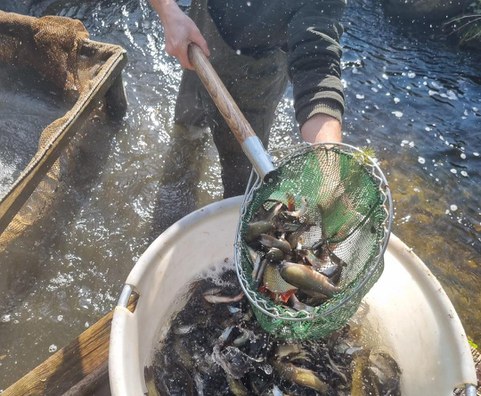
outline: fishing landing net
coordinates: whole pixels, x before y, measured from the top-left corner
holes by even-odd
[[[383,255],[388,243],[392,219],[392,203],[390,191],[383,173],[375,162],[362,151],[344,144],[302,145],[272,154],[278,175],[267,182],[260,180],[253,171],[241,209],[241,215],[235,245],[235,261],[237,274],[243,289],[254,310],[256,317],[263,329],[281,339],[310,339],[324,337],[345,325],[358,309],[362,299],[379,278],[383,270]],[[319,305],[303,309],[295,309],[268,296],[257,278],[258,270],[254,270],[267,255],[265,245],[252,243],[249,225],[259,220],[259,213],[273,213],[272,205],[288,206],[290,200],[295,209],[303,212],[300,222],[304,222],[302,234],[295,249],[315,251],[318,256],[332,257],[335,262],[342,263],[342,271],[337,281],[338,292]],[[277,237],[285,238],[296,219],[291,219],[286,229],[270,232]],[[273,265],[281,266],[282,259]]]

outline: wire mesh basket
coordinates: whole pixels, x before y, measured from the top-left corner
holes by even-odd
[[[362,299],[379,278],[383,270],[383,257],[389,238],[392,220],[392,200],[387,182],[380,168],[370,156],[355,147],[344,144],[331,144],[309,145],[304,144],[271,153],[277,169],[276,177],[264,182],[253,172],[243,201],[235,246],[235,266],[240,283],[252,307],[258,321],[264,330],[281,339],[305,339],[322,338],[345,325],[358,309]],[[296,244],[302,248],[324,248],[330,256],[342,262],[343,268],[337,283],[337,291],[321,304],[307,309],[292,308],[267,296],[254,274],[257,270],[259,257],[265,257],[266,253],[262,245],[252,246],[249,226],[257,221],[258,213],[271,210],[265,206],[280,203],[287,205],[287,201],[294,201],[296,208],[303,204],[303,218],[308,220],[309,226],[304,228],[301,241]]]

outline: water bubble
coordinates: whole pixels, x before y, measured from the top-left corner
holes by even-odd
[[[460,156],[461,159],[466,159],[466,154],[465,153],[461,153]]]
[[[445,93],[440,94],[441,97],[446,98],[450,100],[458,100],[457,96],[453,91],[449,90]]]
[[[463,170],[463,171],[460,172],[460,174],[464,177],[468,177],[468,173],[467,172]]]
[[[412,78],[416,77],[416,74],[415,73],[411,71],[412,72],[408,72],[407,76],[409,77],[407,78]]]
[[[403,147],[407,145],[408,146],[411,148],[413,148],[415,145],[413,141],[403,140],[401,143],[401,147]]]
[[[5,314],[0,317],[0,321],[3,323],[7,323],[10,322],[11,318],[11,315],[9,314]]]
[[[57,346],[55,344],[51,344],[49,347],[49,349],[48,349],[50,353],[53,353],[57,351]]]
[[[397,117],[397,118],[401,118],[403,116],[403,112],[399,111],[394,111],[391,113]]]
[[[58,314],[57,319],[59,322],[63,320],[63,315],[59,315]]]
[[[450,171],[451,173],[456,174],[457,174],[457,170],[453,168],[451,168]]]
[[[458,205],[452,204],[450,206],[450,211],[454,212],[457,211],[458,207],[456,206]]]
[[[396,97],[393,99],[393,100],[395,104],[398,104],[400,101],[400,99]]]
[[[418,163],[423,164],[425,164],[426,160],[425,162],[425,158],[421,157],[418,157]]]

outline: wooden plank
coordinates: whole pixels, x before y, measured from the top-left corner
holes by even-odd
[[[113,311],[107,314],[77,337],[68,345],[61,349],[9,387],[3,392],[1,396],[33,396],[47,395],[51,396],[67,394],[72,395],[93,394],[92,389],[97,386],[103,381],[107,381],[108,348],[109,344],[111,323],[113,315]],[[128,306],[130,310],[134,310],[138,297],[134,294],[131,299]]]
[[[107,361],[97,369],[84,378],[62,395],[65,396],[90,396],[97,395],[108,396],[110,395],[110,391],[108,373],[108,363]]]

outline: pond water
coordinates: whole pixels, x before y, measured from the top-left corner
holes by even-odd
[[[3,255],[1,265],[9,292],[0,305],[0,390],[6,387],[67,343],[114,307],[123,283],[138,258],[157,235],[175,221],[191,211],[221,198],[220,169],[211,137],[186,138],[172,134],[172,116],[181,70],[175,60],[165,55],[162,28],[146,0],[93,1],[43,0],[20,3],[3,0],[0,9],[38,16],[52,14],[78,18],[84,23],[92,39],[121,45],[127,50],[129,61],[122,74],[130,107],[121,123],[98,120],[89,124],[91,145],[85,145],[76,159],[79,164],[75,179],[46,223],[35,227]],[[438,278],[454,305],[469,336],[479,344],[481,340],[481,206],[481,57],[458,49],[415,26],[405,29],[387,20],[379,7],[367,1],[355,0],[349,4],[344,20],[346,32],[343,37],[343,78],[346,88],[345,143],[373,148],[393,191],[395,214],[393,232],[415,251]],[[279,106],[269,148],[286,147],[298,141],[291,103],[291,92],[289,88]],[[19,119],[26,113],[24,107],[16,111]]]
[[[24,71],[17,71],[14,67],[0,64],[0,123],[0,180],[0,197],[8,191],[10,186],[19,175],[21,170],[25,168],[29,159],[36,153],[37,145],[32,143],[38,140],[43,129],[56,119],[64,115],[69,107],[59,99],[59,94],[37,76],[33,73],[26,75]],[[23,112],[24,108],[30,109],[27,115]]]

